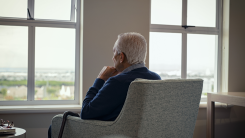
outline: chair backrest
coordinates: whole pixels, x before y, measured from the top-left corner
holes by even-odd
[[[185,79],[163,80],[149,80],[137,79],[131,83],[128,92],[126,100],[123,108],[118,118],[117,119],[118,123],[124,125],[126,129],[133,129],[134,135],[133,137],[147,138],[154,137],[184,138],[189,138],[193,137],[193,134],[199,106],[202,90],[203,84],[203,80],[199,79]]]

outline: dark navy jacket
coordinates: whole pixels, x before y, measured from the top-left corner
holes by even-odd
[[[84,119],[91,119],[96,120],[111,121],[115,120],[119,114],[124,104],[127,94],[128,89],[131,82],[138,78],[153,80],[161,80],[160,76],[157,74],[148,70],[146,67],[142,67],[130,71],[125,73],[122,73],[113,77],[109,78],[106,82],[106,84],[104,80],[97,78],[94,83],[92,87],[91,86],[83,102],[81,113],[81,118]]]

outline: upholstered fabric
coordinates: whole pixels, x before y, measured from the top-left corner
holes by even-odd
[[[115,121],[83,120],[77,117],[73,117],[69,116],[64,129],[63,138],[103,138],[107,137],[120,138],[179,138],[192,138],[193,134],[201,96],[203,84],[203,80],[199,79],[186,79],[164,80],[149,80],[137,79],[130,84],[126,100],[121,112]],[[62,120],[62,115],[56,115],[52,121],[52,138],[57,138],[58,136]]]

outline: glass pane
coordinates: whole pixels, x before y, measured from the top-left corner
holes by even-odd
[[[70,20],[71,4],[71,0],[35,0],[35,18],[40,19],[46,19],[63,20]]]
[[[187,24],[190,25],[198,26],[211,27],[215,27],[216,25],[216,0],[188,0],[187,20]]]
[[[0,0],[0,16],[5,17],[12,17],[27,18],[27,0]]]
[[[151,24],[159,24],[176,25],[181,25],[182,23],[182,0],[151,0]]]
[[[150,32],[149,59],[150,66],[150,70],[154,71],[160,75],[162,79],[180,78],[181,74],[181,34],[179,33],[166,33]]]
[[[28,27],[6,26],[0,26],[0,101],[17,100],[27,100],[27,69],[28,63],[27,65],[28,59]]]
[[[214,89],[215,79],[214,81],[215,57],[215,56],[216,35],[208,35],[192,34],[188,34],[187,43],[187,78],[200,78],[204,80],[203,87],[203,95],[206,95],[207,92],[217,92]]]
[[[74,100],[74,92],[75,70],[75,29],[51,28],[37,27],[36,30],[35,65],[35,100],[69,100],[67,99]]]

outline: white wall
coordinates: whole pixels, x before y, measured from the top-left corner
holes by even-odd
[[[228,91],[245,92],[245,41],[245,10],[244,5],[245,7],[245,1],[243,0],[230,0],[230,5],[229,34],[229,58],[228,81]]]
[[[61,112],[59,113],[41,113],[37,114],[33,113],[21,114],[0,114],[0,119],[8,120],[13,121],[15,126],[17,127],[24,128],[26,131],[26,137],[29,138],[43,138],[48,137],[48,128],[51,123],[51,119],[57,114],[61,114]],[[19,138],[24,138],[24,136],[19,136]]]
[[[146,39],[149,43],[149,34],[150,12],[150,0],[84,0],[84,15],[83,50],[83,84],[83,89],[84,95],[85,94],[96,78],[103,66],[113,66],[112,57],[112,49],[117,38],[118,34],[126,32],[137,32],[142,34]],[[148,57],[146,62],[148,63]]]

